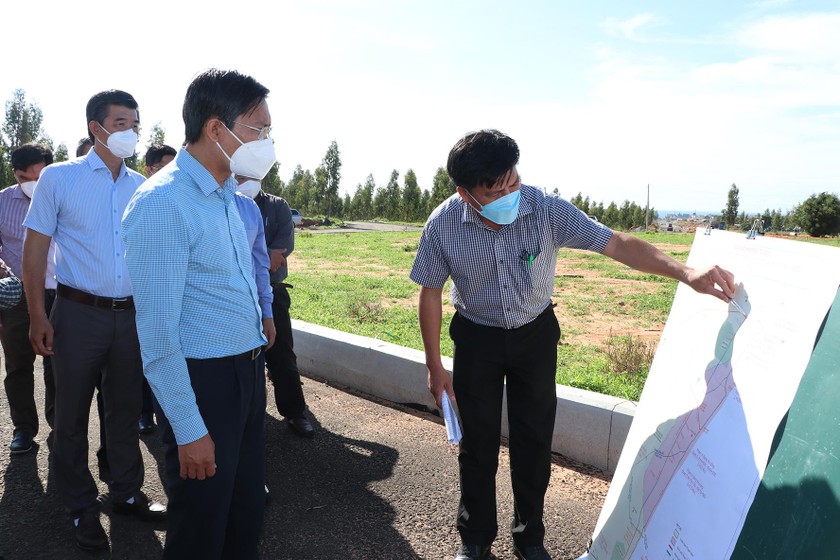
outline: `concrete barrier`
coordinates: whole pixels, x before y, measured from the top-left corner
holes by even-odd
[[[293,319],[294,343],[300,369],[315,376],[395,403],[418,405],[436,411],[436,405],[427,387],[427,372],[423,352],[375,339],[360,336]],[[610,472],[614,471],[633,418],[635,407],[633,402],[588,391],[556,385],[557,407],[552,450],[565,456]],[[507,436],[507,413],[506,406],[503,410],[502,433]],[[452,360],[445,357],[443,365],[452,373]]]

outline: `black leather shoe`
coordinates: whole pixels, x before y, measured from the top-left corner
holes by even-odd
[[[514,556],[519,560],[552,560],[550,555],[546,550],[543,545],[537,545],[524,547],[520,550],[515,544],[513,547]]]
[[[491,545],[470,545],[462,544],[457,551],[453,560],[486,560],[490,558]]]
[[[165,505],[155,502],[150,502],[143,492],[139,492],[134,497],[134,503],[122,502],[114,502],[113,507],[114,513],[125,515],[132,515],[143,521],[152,522],[166,521],[167,509]]]
[[[90,551],[105,549],[109,547],[109,541],[99,519],[99,513],[96,511],[87,511],[81,515],[75,528],[75,535],[77,546],[83,550]]]
[[[265,487],[265,503],[266,505],[270,503],[272,498],[271,494],[266,484]]]
[[[315,432],[313,425],[305,416],[294,418],[289,418],[288,423],[289,427],[299,436],[307,438],[311,438],[314,436]]]
[[[15,433],[9,447],[12,454],[23,454],[29,452],[33,446],[33,435],[29,432],[25,430],[20,430]]]
[[[153,413],[142,413],[140,419],[138,422],[139,434],[149,434],[153,432],[155,428],[155,425],[153,421]]]

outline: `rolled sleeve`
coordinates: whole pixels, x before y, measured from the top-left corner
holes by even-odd
[[[190,231],[182,213],[171,200],[159,195],[155,190],[140,190],[126,208],[122,223],[122,235],[126,251],[126,261],[134,291],[137,331],[140,342],[145,375],[174,432],[177,443],[183,445],[194,441],[209,433],[197,405],[180,339],[180,324],[190,252]]]

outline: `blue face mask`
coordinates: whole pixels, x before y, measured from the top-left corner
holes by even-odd
[[[519,189],[499,198],[488,204],[482,206],[472,195],[469,191],[466,191],[474,201],[482,207],[479,214],[490,221],[500,225],[508,225],[515,221],[518,215],[518,211],[521,197],[521,192]]]

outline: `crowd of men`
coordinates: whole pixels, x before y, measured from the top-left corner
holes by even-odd
[[[287,260],[294,248],[293,220],[287,202],[262,191],[259,183],[276,162],[266,87],[238,71],[211,69],[199,74],[190,84],[182,107],[186,138],[180,149],[155,145],[147,151],[145,177],[123,163],[136,152],[140,119],[138,104],[129,93],[111,89],[91,96],[86,109],[87,132],[73,161],[54,163],[49,148],[31,143],[11,153],[16,184],[0,192],[0,245],[6,265],[0,271],[0,334],[6,361],[5,385],[14,426],[11,453],[28,453],[40,428],[33,387],[35,355],[44,356],[45,419],[52,430],[52,456],[56,487],[81,549],[106,549],[110,543],[100,521],[98,491],[88,463],[88,413],[96,392],[102,429],[98,454],[99,478],[107,484],[114,512],[167,526],[164,558],[257,558],[264,508],[266,367],[273,383],[277,408],[299,436],[313,436],[293,347]],[[725,301],[733,294],[733,274],[718,267],[692,270],[638,239],[593,222],[562,198],[522,184],[517,169],[519,150],[513,139],[493,129],[466,134],[450,151],[447,167],[458,191],[430,214],[409,277],[420,285],[419,324],[425,347],[430,389],[439,405],[444,391],[458,404],[463,434],[459,456],[461,495],[456,520],[461,539],[455,560],[487,559],[497,532],[495,478],[498,463],[503,386],[507,385],[515,517],[511,527],[517,559],[545,560],[543,502],[550,475],[551,440],[555,414],[554,379],[560,330],[550,302],[559,247],[574,247],[600,252],[639,270],[669,276]],[[155,430],[155,415],[166,450],[165,485],[168,505],[151,502],[143,492],[144,474],[138,435]],[[442,288],[449,278],[455,313],[448,330],[455,344],[453,376],[441,364]]]

